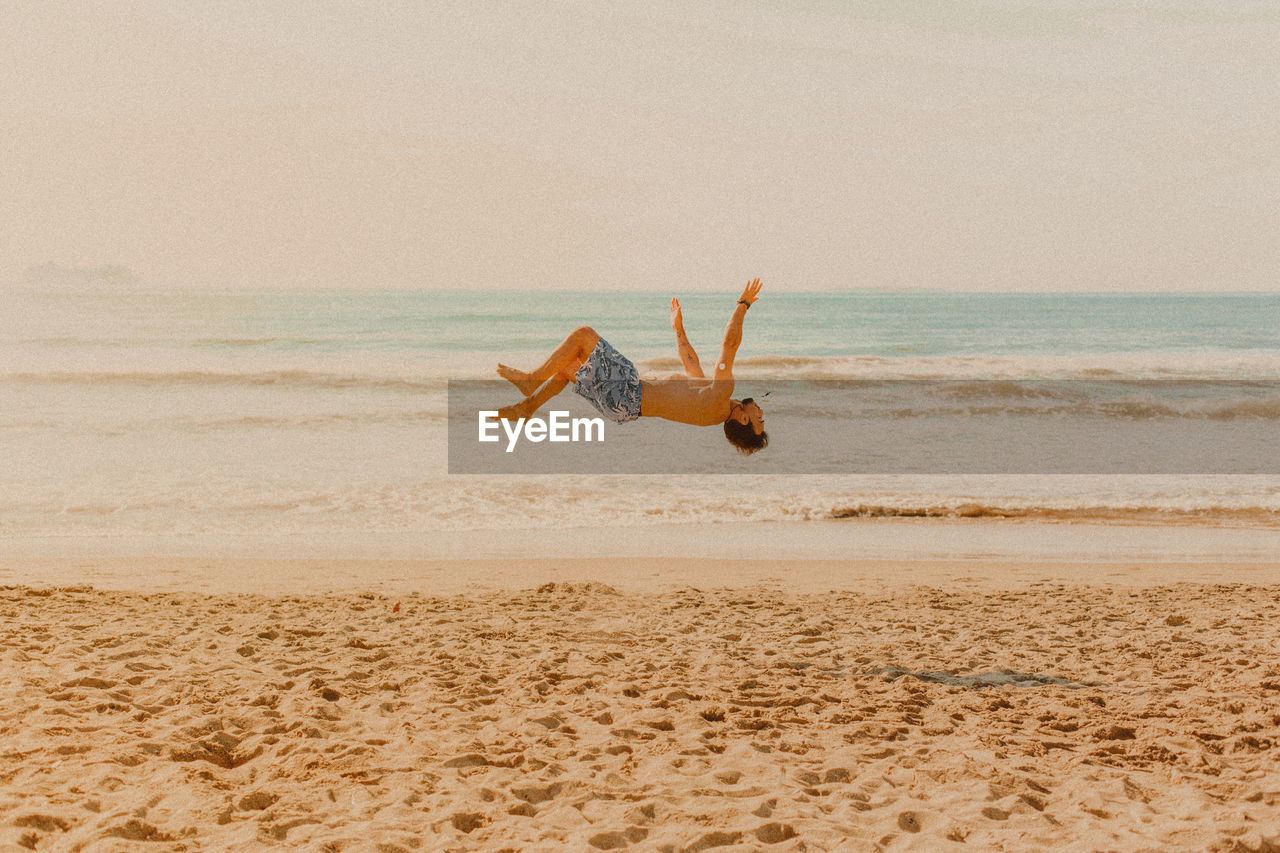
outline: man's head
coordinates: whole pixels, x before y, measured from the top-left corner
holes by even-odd
[[[764,429],[764,416],[758,404],[750,397],[740,401],[731,400],[731,411],[723,426],[726,438],[744,455],[749,455],[768,446],[768,436]]]

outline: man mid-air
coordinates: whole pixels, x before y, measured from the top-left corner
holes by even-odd
[[[750,397],[740,401],[731,398],[734,387],[732,368],[742,336],[742,324],[748,308],[756,301],[762,286],[758,278],[745,286],[726,328],[721,353],[712,378],[706,379],[698,358],[685,333],[679,301],[671,299],[671,321],[685,373],[641,380],[634,364],[619,353],[594,330],[585,326],[575,329],[539,368],[528,373],[500,364],[496,372],[526,395],[522,402],[499,409],[499,418],[516,420],[528,417],[573,381],[575,391],[617,424],[643,417],[654,417],[697,426],[722,424],[727,439],[746,456],[768,446],[762,410]]]

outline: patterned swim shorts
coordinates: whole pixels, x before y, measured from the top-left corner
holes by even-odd
[[[605,416],[616,423],[624,423],[639,418],[641,410],[641,384],[637,369],[631,361],[620,354],[601,337],[591,353],[575,374],[574,391],[590,402]]]

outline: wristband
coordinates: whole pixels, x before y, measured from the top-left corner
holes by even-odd
[[[750,307],[750,303],[749,303],[745,300],[738,300],[738,304],[741,304],[747,306],[748,308]]]

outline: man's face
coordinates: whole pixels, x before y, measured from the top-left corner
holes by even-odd
[[[734,408],[733,417],[739,423],[751,425],[754,433],[758,436],[764,429],[764,415],[759,405],[751,398],[745,398]]]

